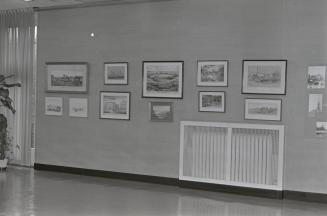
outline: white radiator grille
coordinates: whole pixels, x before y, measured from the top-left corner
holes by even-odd
[[[277,125],[232,124],[224,123],[195,122],[182,122],[181,125],[180,179],[185,180],[234,185],[262,188],[281,190],[282,186],[283,145],[284,135],[284,127]]]

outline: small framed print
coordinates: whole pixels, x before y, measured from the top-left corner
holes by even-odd
[[[88,99],[86,98],[69,98],[69,116],[73,117],[77,117],[86,118],[88,117]]]
[[[251,94],[265,94],[286,95],[286,78],[287,60],[243,60],[243,72],[242,93]]]
[[[325,88],[326,72],[326,66],[309,66],[308,69],[308,77],[307,81],[308,89],[323,89]]]
[[[130,92],[100,92],[100,118],[105,119],[114,119],[129,120],[130,118]]]
[[[171,61],[173,62],[163,61],[153,62],[149,61],[145,61],[143,64],[143,88],[142,95],[143,97],[162,98],[177,98],[181,99],[183,96],[183,61]]]
[[[245,99],[245,119],[256,120],[264,120],[277,121],[281,121],[281,107],[282,103],[281,99],[253,99],[247,98],[249,99]]]
[[[323,136],[327,136],[327,122],[316,122],[316,135]]]
[[[61,116],[63,115],[63,98],[61,97],[45,97],[45,113],[46,115]]]
[[[152,102],[150,103],[151,115],[151,121],[158,122],[172,122],[173,120],[173,109],[172,102]]]
[[[197,85],[200,86],[228,86],[228,61],[224,60],[225,61],[216,61],[210,60],[212,61],[198,61],[197,64]]]
[[[128,63],[126,62],[121,62],[117,63],[106,63],[104,64],[104,68],[105,84],[120,85],[127,85],[128,83]]]
[[[47,86],[46,88],[47,92],[57,92],[78,93],[86,93],[88,89],[88,64],[84,62],[81,63],[77,62],[55,62],[53,63],[46,63],[47,78],[46,80]]]
[[[202,112],[225,112],[225,92],[215,91],[200,91],[199,94],[199,111]]]

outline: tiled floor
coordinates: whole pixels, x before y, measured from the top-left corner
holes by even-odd
[[[16,167],[11,167],[5,172],[0,172],[0,216],[97,216],[103,215],[122,216],[154,216],[158,215],[163,216],[209,216],[213,215],[218,216],[327,216],[327,204],[309,203],[293,201],[286,201],[258,198],[197,190],[185,189],[169,186],[128,181],[114,180],[110,179],[41,171],[35,171],[32,169]]]

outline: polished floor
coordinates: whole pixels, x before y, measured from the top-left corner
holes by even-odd
[[[0,172],[0,216],[158,216],[251,216],[327,216],[327,204],[312,203],[284,200],[285,201],[242,196],[220,193],[178,188],[178,187],[118,180],[52,172],[40,171],[35,171],[31,169],[19,167],[9,167],[6,172]]]

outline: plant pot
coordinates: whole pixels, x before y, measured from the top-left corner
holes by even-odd
[[[5,158],[4,160],[0,160],[0,170],[6,170],[8,161],[9,160]]]

